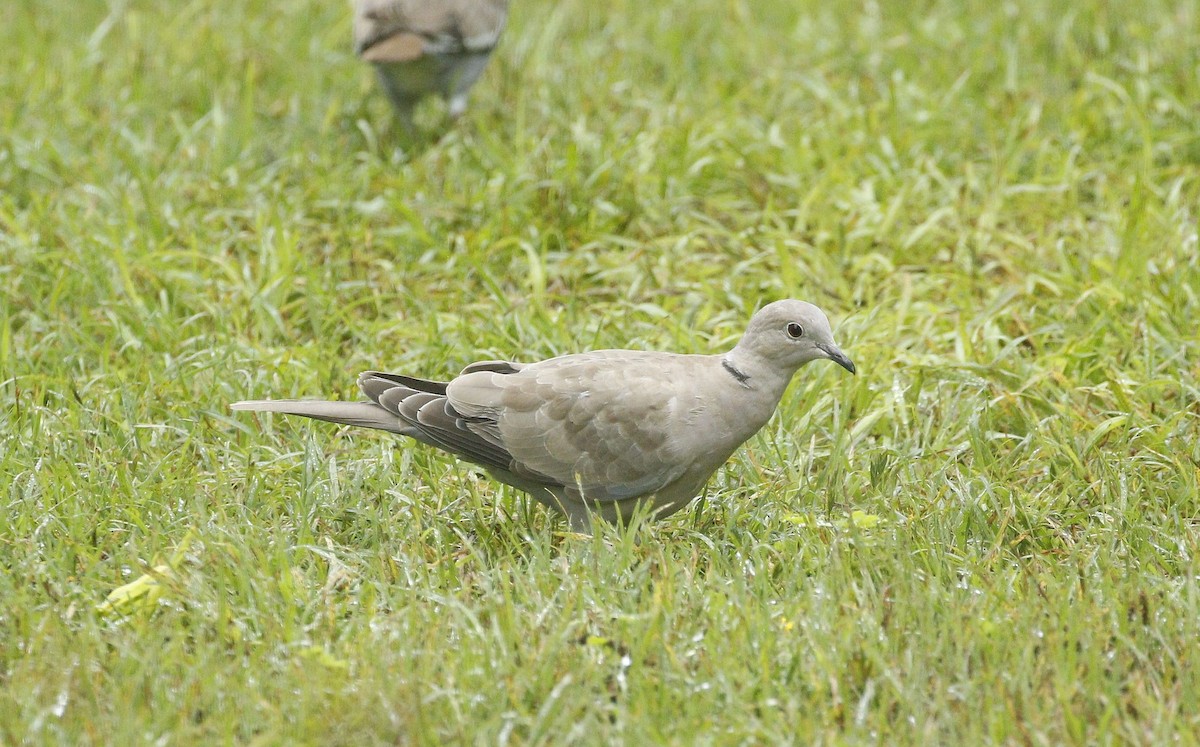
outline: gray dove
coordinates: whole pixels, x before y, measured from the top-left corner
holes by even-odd
[[[493,361],[474,362],[448,383],[380,372],[364,372],[357,381],[368,401],[259,400],[234,403],[232,409],[283,413],[397,433],[446,451],[486,469],[495,479],[531,494],[539,502],[566,515],[573,531],[590,532],[592,514],[609,521],[628,520],[644,500],[655,516],[664,517],[686,506],[735,449],[763,427],[775,410],[796,370],[812,360],[829,359],[855,374],[855,365],[834,343],[828,318],[818,307],[800,300],[779,300],[754,314],[743,337],[731,351],[714,356],[626,350],[604,350],[566,355],[530,364]]]
[[[457,117],[466,110],[468,91],[481,75],[506,21],[508,0],[354,0],[354,44],[357,55],[375,66],[380,82],[406,125],[411,128],[414,106],[426,95],[437,94],[446,99],[450,116]]]

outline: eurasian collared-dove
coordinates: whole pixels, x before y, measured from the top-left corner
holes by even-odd
[[[697,495],[712,473],[771,417],[794,373],[808,361],[828,358],[854,374],[855,365],[834,343],[826,314],[810,303],[785,299],[765,306],[753,316],[743,337],[731,351],[717,355],[693,355],[625,350],[606,350],[566,355],[531,364],[488,361],[473,363],[447,384],[378,371],[361,374],[358,384],[369,401],[355,402],[286,400],[237,402],[232,409],[277,412],[393,432],[445,450],[484,468],[497,479],[531,494],[538,501],[565,514],[576,531],[589,531],[591,513],[610,521],[630,518],[643,497],[658,518],[680,510]]]
[[[482,73],[505,24],[509,0],[354,0],[354,41],[356,54],[374,65],[381,83],[406,125],[411,126],[413,109],[418,101],[426,95],[439,94],[448,101],[449,114],[455,118],[465,111],[468,91]]]

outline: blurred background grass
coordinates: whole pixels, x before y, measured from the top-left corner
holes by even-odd
[[[0,6],[0,486],[0,742],[418,743],[1141,742],[1194,739],[1197,728],[1197,569],[1200,100],[1200,9],[1196,2],[812,2],[515,0],[504,38],[462,121],[418,148],[404,140],[370,74],[350,53],[348,7],[340,3],[41,1]],[[545,512],[451,460],[389,438],[289,420],[229,417],[226,404],[242,397],[353,396],[356,372],[373,367],[443,378],[479,357],[527,360],[594,347],[636,347],[712,353],[732,344],[753,308],[779,297],[800,297],[825,307],[860,376],[807,367],[771,424],[722,470],[697,508],[633,537],[563,538]],[[107,592],[176,557],[162,599],[125,617],[95,612]]]

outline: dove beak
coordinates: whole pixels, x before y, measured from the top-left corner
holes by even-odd
[[[817,345],[825,353],[828,358],[848,371],[852,374],[856,374],[856,366],[839,348],[833,345]]]

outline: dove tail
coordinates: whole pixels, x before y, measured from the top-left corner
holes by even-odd
[[[371,402],[320,401],[306,400],[256,400],[236,402],[231,405],[231,409],[241,411],[271,412],[302,416],[328,422],[382,430],[403,435],[412,435],[412,427],[387,410]]]

